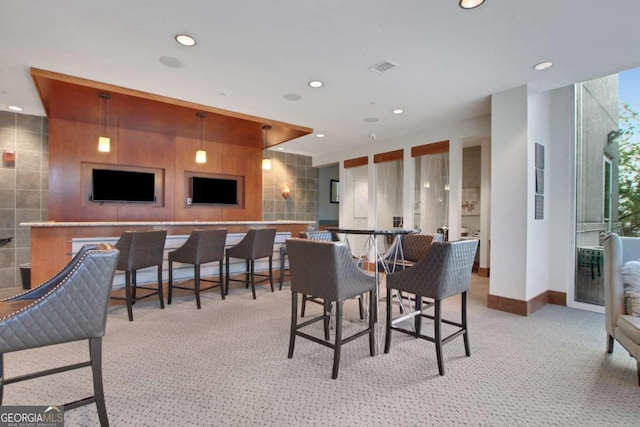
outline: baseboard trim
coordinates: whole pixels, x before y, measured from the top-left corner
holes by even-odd
[[[527,316],[531,315],[547,304],[552,304],[566,306],[566,293],[555,291],[546,291],[541,294],[527,301],[518,300],[489,294],[487,298],[487,307],[493,309],[523,316]]]

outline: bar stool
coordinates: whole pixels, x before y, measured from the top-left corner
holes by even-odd
[[[115,246],[120,252],[117,269],[125,272],[125,297],[112,297],[113,299],[126,300],[129,321],[133,321],[132,306],[136,300],[145,298],[158,294],[161,309],[164,309],[163,293],[162,288],[162,272],[163,254],[167,230],[157,230],[153,231],[124,231]],[[138,286],[136,275],[137,270],[153,266],[157,266],[157,289],[146,286]],[[151,291],[142,296],[136,296],[137,289],[141,289]]]
[[[219,286],[222,299],[225,300],[225,295],[223,283],[223,263],[227,229],[209,230],[197,229],[192,231],[189,237],[181,247],[173,251],[168,254],[169,269],[168,304],[171,304],[173,288],[191,290],[195,292],[197,308],[201,310],[200,292],[206,290]],[[173,280],[173,262],[193,264],[194,270],[194,284],[193,288],[182,285],[174,285]],[[202,279],[200,276],[201,265],[217,261],[219,264],[219,280],[207,279]],[[200,281],[215,283],[213,285],[203,288],[200,287]]]
[[[256,299],[255,288],[255,276],[266,277],[258,282],[259,283],[269,279],[272,293],[274,291],[272,265],[274,240],[275,241],[276,228],[262,228],[260,229],[250,229],[241,241],[234,246],[226,249],[226,289],[225,293],[228,294],[230,281],[235,281],[245,283],[247,287],[251,285],[253,299]],[[230,279],[229,259],[232,257],[246,260],[246,272],[245,270],[246,279]],[[269,274],[259,274],[255,272],[255,260],[267,257],[269,260]]]

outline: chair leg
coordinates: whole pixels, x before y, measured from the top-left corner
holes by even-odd
[[[323,317],[324,331],[325,339],[327,342],[330,338],[330,331],[329,333],[330,326],[330,322],[332,307],[331,303],[325,300],[323,303]]]
[[[272,255],[270,255],[269,258],[269,276],[271,292],[274,292],[273,273],[272,262]]]
[[[168,282],[168,294],[167,303],[169,306],[172,302],[173,282],[173,278],[172,269],[173,261],[169,261]]]
[[[253,279],[253,269],[250,267],[251,263],[252,260],[246,260],[246,264],[245,283],[245,288],[248,288],[250,279]]]
[[[225,295],[228,295],[229,289],[230,267],[229,269],[229,257],[226,253],[225,256],[225,270],[226,274],[225,279],[225,292],[224,290]],[[222,287],[222,282],[221,285]]]
[[[638,382],[638,386],[640,386],[640,360],[638,360],[637,363]],[[1,387],[0,389],[0,404],[1,402]]]
[[[133,321],[132,306],[132,302],[131,279],[131,272],[126,270],[125,275],[125,291],[126,303],[129,321]]]
[[[334,357],[332,375],[332,379],[337,379],[338,375],[339,365],[341,352],[342,340],[342,319],[343,305],[344,301],[336,301],[336,313],[335,340]]]
[[[307,296],[306,294],[302,294],[301,315],[300,313],[300,316],[303,317],[305,316],[306,304]]]
[[[290,336],[288,358],[292,358],[293,356],[295,341],[295,335],[297,323],[297,308],[298,296],[297,292],[292,292],[292,310],[291,315]]]
[[[280,264],[280,268],[279,287],[280,292],[282,289],[284,279],[285,269],[285,261],[284,256],[285,256],[281,251]]]
[[[392,292],[392,288],[387,288],[386,309],[386,327],[385,342],[384,353],[388,354],[390,350],[391,339],[392,329],[392,297],[391,299]],[[369,318],[372,319],[371,313]],[[373,301],[373,299],[370,300]]]
[[[201,309],[200,290],[200,266],[201,265],[198,264],[194,265],[194,286],[197,309]]]
[[[158,296],[160,304],[161,309],[164,309],[164,300],[162,284],[162,266],[158,264],[157,268],[158,272]]]
[[[373,356],[372,357],[376,355],[376,343],[375,324],[372,317],[370,315],[369,317],[369,338],[370,356]],[[369,291],[369,300],[372,301],[374,296],[373,291]],[[362,297],[361,295],[360,301],[362,304]]]
[[[134,269],[131,273],[131,305],[135,304],[136,302],[136,290],[139,289],[135,286],[138,284],[138,278]]]
[[[222,300],[225,300],[225,286],[223,280],[223,263],[222,259],[220,260],[219,261],[219,282],[221,297]]]
[[[439,375],[444,376],[444,370],[442,354],[442,348],[441,319],[441,301],[436,299],[434,305],[435,309],[434,324],[434,328],[435,334],[434,334]]]
[[[361,294],[358,298],[359,308],[359,316],[362,321],[364,318],[364,308],[363,297]]]
[[[4,368],[3,362],[3,358],[4,354],[0,352],[0,405],[2,405],[3,396],[4,378],[4,372],[3,368]]]
[[[613,336],[612,335],[608,335],[607,348],[607,353],[612,353],[614,348],[614,343],[615,341]]]
[[[462,303],[461,312],[461,323],[464,330],[463,337],[466,357],[470,357],[470,349],[468,333],[467,322],[467,291],[463,292],[462,291],[462,295],[461,299]]]
[[[89,339],[90,355],[92,374],[93,378],[94,396],[101,427],[108,427],[109,425],[105,402],[103,389],[102,368],[102,337],[94,338]]]
[[[252,258],[250,261],[246,261],[251,264],[250,265],[250,270],[249,270],[251,286],[252,294],[254,300],[256,299],[255,284],[255,262]]]
[[[418,295],[415,295],[416,300],[415,307],[416,311],[418,312],[414,319],[415,338],[420,338],[421,333],[422,317],[422,296]]]

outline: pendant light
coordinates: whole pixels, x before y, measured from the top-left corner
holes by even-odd
[[[269,170],[272,168],[272,164],[271,159],[267,157],[266,152],[266,148],[268,139],[267,136],[268,132],[272,127],[269,125],[265,125],[262,127],[263,131],[263,150],[262,169],[265,170]]]
[[[110,95],[106,93],[99,93],[100,111],[100,135],[98,141],[98,152],[110,152],[110,139],[107,135],[109,126],[108,122],[109,114],[109,105]]]
[[[195,159],[196,163],[206,163],[206,157],[207,153],[203,148],[203,143],[205,136],[205,131],[204,120],[207,116],[207,114],[203,112],[199,112],[195,114],[199,119],[199,148],[196,152],[196,157]]]

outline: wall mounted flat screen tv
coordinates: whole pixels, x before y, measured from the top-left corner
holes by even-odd
[[[92,169],[92,188],[89,200],[96,202],[121,203],[153,203],[156,201],[155,192],[155,174],[150,172],[141,172],[117,170],[105,169]]]
[[[191,179],[191,204],[198,204],[225,205],[238,205],[238,181],[235,179],[213,178],[193,176]]]

